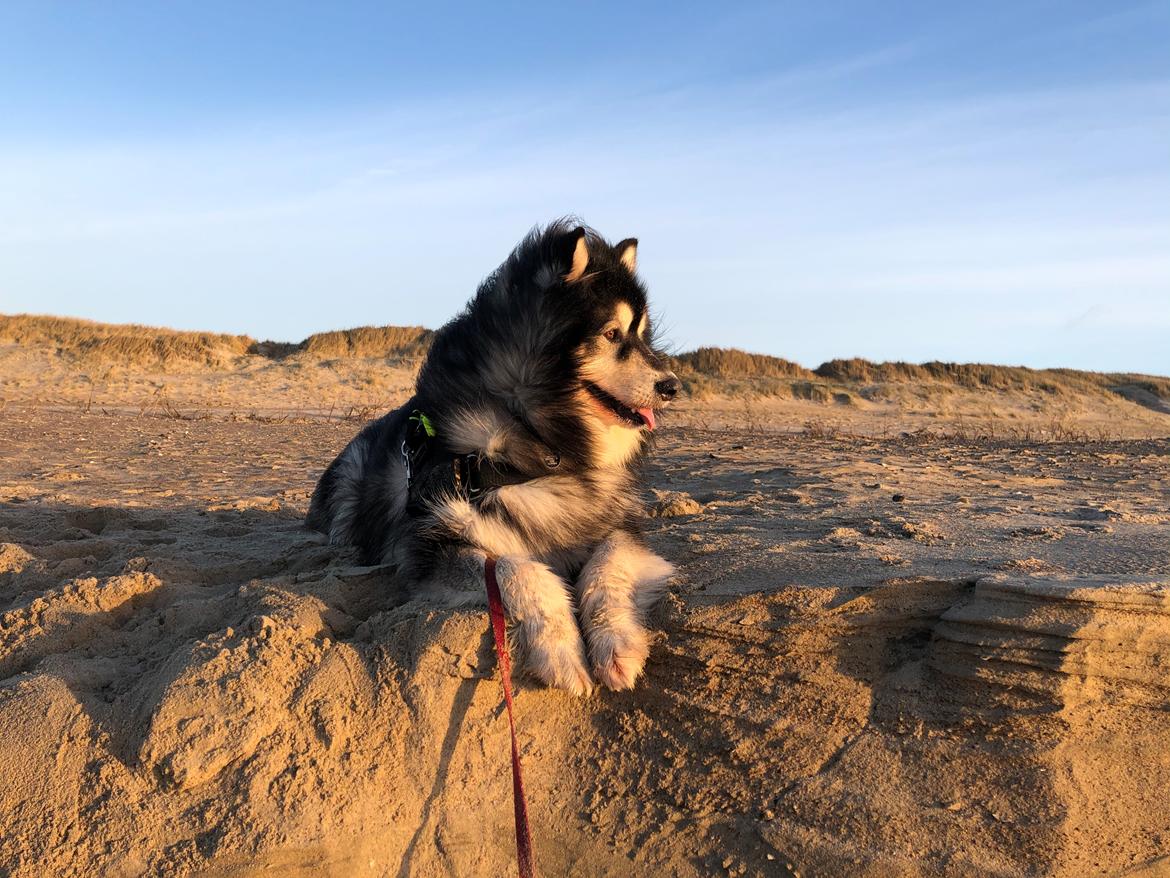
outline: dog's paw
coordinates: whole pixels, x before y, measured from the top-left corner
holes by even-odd
[[[581,639],[574,631],[574,636],[555,637],[547,634],[529,641],[525,668],[548,685],[568,691],[575,695],[586,696],[593,692],[594,682],[589,672]]]
[[[597,626],[590,631],[590,652],[594,675],[599,683],[612,690],[631,689],[644,668],[649,652],[648,638],[644,629],[636,625],[619,627]]]

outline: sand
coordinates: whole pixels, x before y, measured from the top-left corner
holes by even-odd
[[[539,867],[549,875],[1061,876],[1170,874],[1170,683],[1170,408],[1163,378],[1105,387],[1100,376],[1036,377],[992,389],[923,381],[788,386],[760,396],[751,380],[712,378],[664,419],[650,476],[649,540],[680,572],[653,619],[656,645],[636,690],[581,699],[520,680],[518,719]],[[364,420],[407,397],[418,358],[349,356],[322,344],[283,356],[250,353],[249,339],[200,340],[186,360],[173,332],[35,320],[30,338],[0,346],[0,876],[430,876],[510,874],[514,866],[507,728],[484,606],[451,607],[399,589],[392,570],[362,567],[300,526],[315,478]]]
[[[578,698],[522,681],[517,716],[539,866],[550,875],[1152,875],[1170,872],[1170,685],[1170,444],[1163,440],[1051,443],[818,435],[743,429],[663,428],[649,480],[659,492],[648,538],[680,573],[654,619],[657,637],[645,677],[634,691]],[[427,876],[508,874],[514,867],[507,730],[484,609],[446,607],[400,591],[390,570],[364,568],[299,527],[316,475],[356,429],[354,421],[182,419],[157,412],[109,414],[15,401],[0,414],[0,875],[22,876]]]

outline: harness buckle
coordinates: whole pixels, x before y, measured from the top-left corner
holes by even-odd
[[[414,462],[425,455],[429,440],[435,437],[436,432],[429,418],[419,410],[414,410],[408,420],[409,426],[405,433],[400,450],[405,468],[408,485],[412,479],[414,474]]]
[[[482,460],[477,453],[473,452],[453,458],[453,469],[456,491],[467,494],[468,499],[474,500],[486,492],[479,474]]]

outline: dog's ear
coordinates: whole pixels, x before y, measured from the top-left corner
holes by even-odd
[[[562,251],[565,255],[565,260],[569,265],[569,270],[563,275],[563,279],[567,284],[579,280],[585,273],[589,259],[589,254],[586,242],[585,228],[579,227],[566,235],[562,245]]]
[[[617,254],[620,261],[632,275],[636,270],[637,264],[637,248],[638,242],[636,238],[627,238],[618,243],[614,249]]]

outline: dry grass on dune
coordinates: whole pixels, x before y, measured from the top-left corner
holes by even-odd
[[[249,352],[256,342],[247,336],[170,330],[131,324],[115,325],[77,319],[30,315],[0,315],[0,342],[29,347],[50,347],[61,353],[79,360],[103,363],[116,362],[128,366],[168,366],[179,362],[215,367],[225,366]]]
[[[956,388],[979,391],[1037,393],[1053,396],[1077,395],[1120,396],[1145,407],[1170,414],[1170,378],[1129,373],[1102,373],[1062,368],[1046,369],[974,363],[950,363],[934,361],[921,364],[901,362],[874,362],[858,358],[830,360],[811,370],[786,359],[734,349],[705,347],[670,358],[691,397],[730,396],[776,396],[820,402],[851,402],[853,394],[872,400],[894,397],[897,386],[912,387],[923,399]]]
[[[952,384],[972,389],[1040,391],[1050,393],[1113,390],[1120,385],[1138,386],[1158,396],[1170,396],[1170,379],[1124,373],[1100,373],[1069,369],[1035,369],[1019,366],[1005,366],[986,364],[961,364],[932,361],[922,364],[899,362],[874,363],[863,359],[832,359],[814,370],[816,375],[832,380],[865,384],[884,383],[912,383],[931,382]]]
[[[671,358],[671,365],[683,382],[685,390],[690,397],[701,399],[717,395],[736,397],[759,396],[775,396],[799,398],[812,398],[810,394],[802,396],[802,388],[813,394],[811,380],[816,378],[815,374],[800,365],[781,358],[734,349],[703,347],[689,352],[681,353]]]
[[[351,329],[313,334],[298,345],[298,351],[315,358],[368,357],[398,356],[402,357],[421,356],[426,353],[434,334],[433,330],[415,326],[409,327],[387,326],[377,327],[368,326]]]
[[[814,373],[796,363],[769,355],[755,354],[732,348],[701,347],[693,351],[679,354],[672,359],[675,369],[680,372],[694,372],[715,377],[763,377],[786,378],[813,378]]]
[[[811,370],[786,359],[729,348],[702,347],[670,358],[689,396],[696,399],[771,397],[819,402],[852,403],[858,397],[870,401],[898,399],[908,393],[923,401],[953,393],[956,389],[1045,395],[1051,397],[1076,396],[1119,397],[1156,412],[1170,415],[1170,378],[1122,373],[1098,373],[1067,369],[1041,369],[983,364],[875,362],[856,358],[831,360]],[[245,362],[283,361],[384,360],[413,367],[425,355],[435,332],[422,327],[368,326],[314,334],[299,342],[258,341],[248,336],[171,330],[137,325],[112,325],[76,319],[28,315],[0,316],[0,343],[29,348],[47,348],[83,365],[117,365],[132,370],[234,369]]]
[[[258,341],[248,336],[174,330],[133,324],[117,325],[70,318],[30,315],[0,315],[0,342],[28,347],[51,348],[78,361],[89,363],[116,363],[131,368],[170,367],[182,364],[215,368],[228,368],[247,355],[279,360],[298,353],[319,360],[344,358],[417,357],[425,353],[434,331],[420,327],[365,327],[314,334],[298,343]]]

